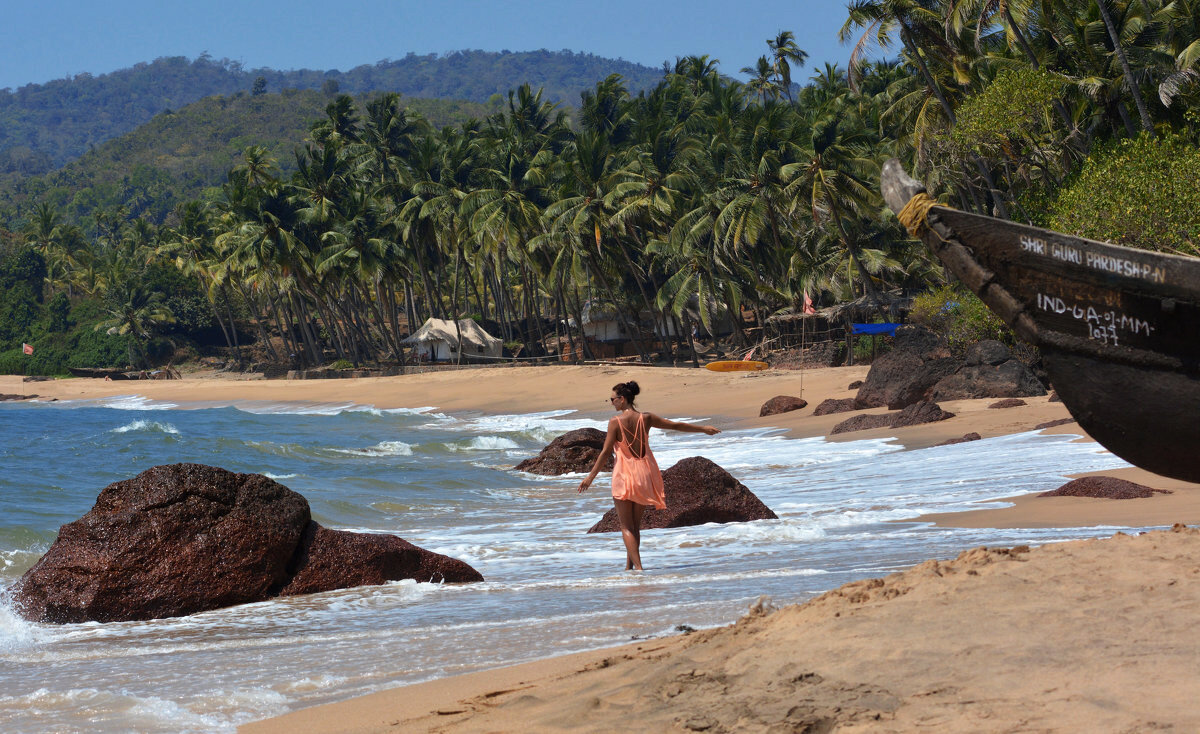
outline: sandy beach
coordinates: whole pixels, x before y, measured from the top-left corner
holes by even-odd
[[[1200,530],[1181,529],[1009,550],[966,549],[957,560],[938,559],[886,578],[852,583],[800,606],[752,609],[737,625],[399,688],[245,725],[246,732],[505,731],[1101,731],[1196,730],[1200,719],[1192,702],[1200,689],[1193,669],[1200,645],[1192,620],[1200,592]],[[705,418],[722,429],[777,426],[796,438],[824,436],[849,414],[812,417],[813,408],[824,399],[853,397],[849,383],[865,378],[867,367],[729,374],[689,369],[554,366],[461,370],[384,378],[296,381],[247,380],[225,375],[198,375],[175,381],[108,382],[82,379],[24,383],[17,377],[0,377],[0,392],[63,400],[135,395],[172,403],[254,401],[369,404],[381,408],[435,406],[441,411],[501,414],[568,409],[601,419],[612,383],[636,378],[644,390],[638,407],[673,417]],[[954,527],[1165,526],[1200,523],[1200,487],[1131,468],[1104,473],[1172,492],[1134,500],[1018,496],[1010,507],[921,518]],[[908,449],[922,449],[974,431],[985,438],[1033,430],[1039,424],[1070,417],[1065,407],[1042,396],[1013,409],[989,409],[993,399],[943,402],[955,418],[922,426],[841,434],[847,439],[893,437]],[[759,418],[761,403],[779,394],[803,397],[810,405],[792,413]],[[1079,434],[1075,423],[1045,430]]]

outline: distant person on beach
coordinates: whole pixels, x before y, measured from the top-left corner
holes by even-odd
[[[612,478],[612,494],[627,554],[626,570],[643,570],[640,555],[640,529],[646,507],[666,508],[661,472],[648,444],[648,431],[650,427],[715,435],[720,431],[711,425],[696,425],[668,420],[651,413],[637,411],[633,404],[641,389],[634,380],[614,385],[609,401],[618,414],[609,421],[605,443],[590,473],[581,483],[578,490],[581,493],[587,490],[614,450],[616,454]]]

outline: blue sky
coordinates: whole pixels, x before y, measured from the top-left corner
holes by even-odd
[[[655,67],[682,55],[705,54],[720,60],[723,73],[735,74],[767,51],[765,40],[781,30],[791,30],[811,59],[792,79],[805,80],[827,60],[846,67],[850,49],[837,43],[837,33],[846,17],[844,0],[759,0],[747,3],[711,0],[594,0],[590,2],[514,0],[353,0],[337,3],[302,0],[200,0],[194,3],[177,0],[11,0],[4,4],[4,30],[0,35],[0,88],[15,88],[87,72],[98,75],[164,56],[196,57],[202,53],[242,62],[246,68],[346,70],[355,66],[414,53],[441,53],[464,49],[504,50],[567,49],[638,62]]]

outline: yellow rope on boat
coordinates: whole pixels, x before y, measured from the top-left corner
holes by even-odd
[[[902,223],[912,236],[919,238],[922,233],[929,228],[926,219],[929,209],[935,206],[945,206],[925,192],[921,192],[912,197],[897,214],[897,218]]]

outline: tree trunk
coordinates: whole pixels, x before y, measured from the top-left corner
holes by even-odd
[[[1145,102],[1133,76],[1131,68],[1120,41],[1116,28],[1105,4],[1105,0],[1097,0],[1097,6],[1101,14],[1121,66],[1126,83],[1133,98],[1141,119],[1142,127],[1152,138],[1156,136]]]

